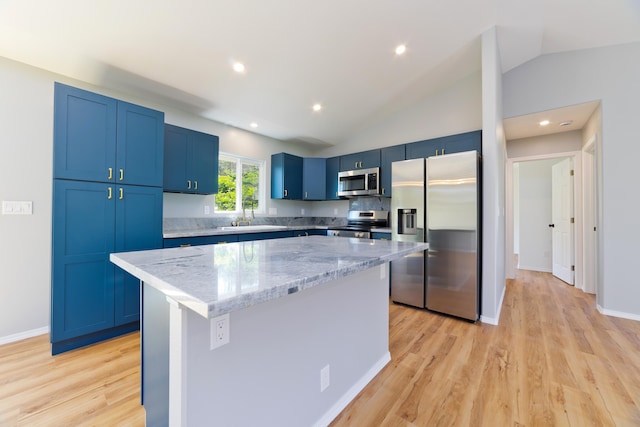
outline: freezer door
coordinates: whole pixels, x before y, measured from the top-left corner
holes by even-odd
[[[426,305],[428,309],[475,321],[479,318],[478,234],[478,169],[479,161],[478,154],[474,151],[427,158],[427,200],[427,237],[429,244],[427,267],[427,280]]]
[[[397,260],[391,262],[391,276],[392,280],[391,289],[391,298],[393,302],[405,304],[421,308],[425,308],[425,288],[424,284],[425,278],[425,251],[409,255]]]

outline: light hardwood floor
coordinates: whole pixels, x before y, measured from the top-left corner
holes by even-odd
[[[508,283],[499,326],[470,323],[440,315],[390,304],[390,346],[392,360],[333,423],[332,427],[355,426],[640,426],[640,323],[601,315],[596,311],[594,297],[583,293],[544,273],[519,271],[517,279]],[[144,411],[139,404],[139,358],[138,333],[53,357],[49,355],[48,336],[38,337],[0,347],[0,426],[65,426],[86,425],[109,426],[144,426]]]

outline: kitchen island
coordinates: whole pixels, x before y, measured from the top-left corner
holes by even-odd
[[[285,426],[327,425],[390,360],[388,348],[388,308],[389,262],[414,252],[427,249],[427,244],[309,236],[282,239],[112,254],[111,261],[141,280],[142,401],[147,414],[147,425],[216,426],[272,425]],[[228,337],[229,343],[219,346]]]

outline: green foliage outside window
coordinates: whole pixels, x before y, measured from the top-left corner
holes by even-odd
[[[259,191],[260,169],[259,165],[249,163],[245,163],[240,160],[230,160],[220,158],[219,163],[218,192],[215,196],[215,207],[217,211],[238,212],[243,208],[257,210],[259,207]],[[241,167],[242,181],[240,202],[242,205],[236,207],[237,202],[238,181],[237,183],[238,163]]]

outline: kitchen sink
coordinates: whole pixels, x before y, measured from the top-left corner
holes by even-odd
[[[248,225],[244,226],[237,226],[219,227],[220,230],[227,231],[270,231],[283,230],[287,228],[286,226],[276,225]]]

